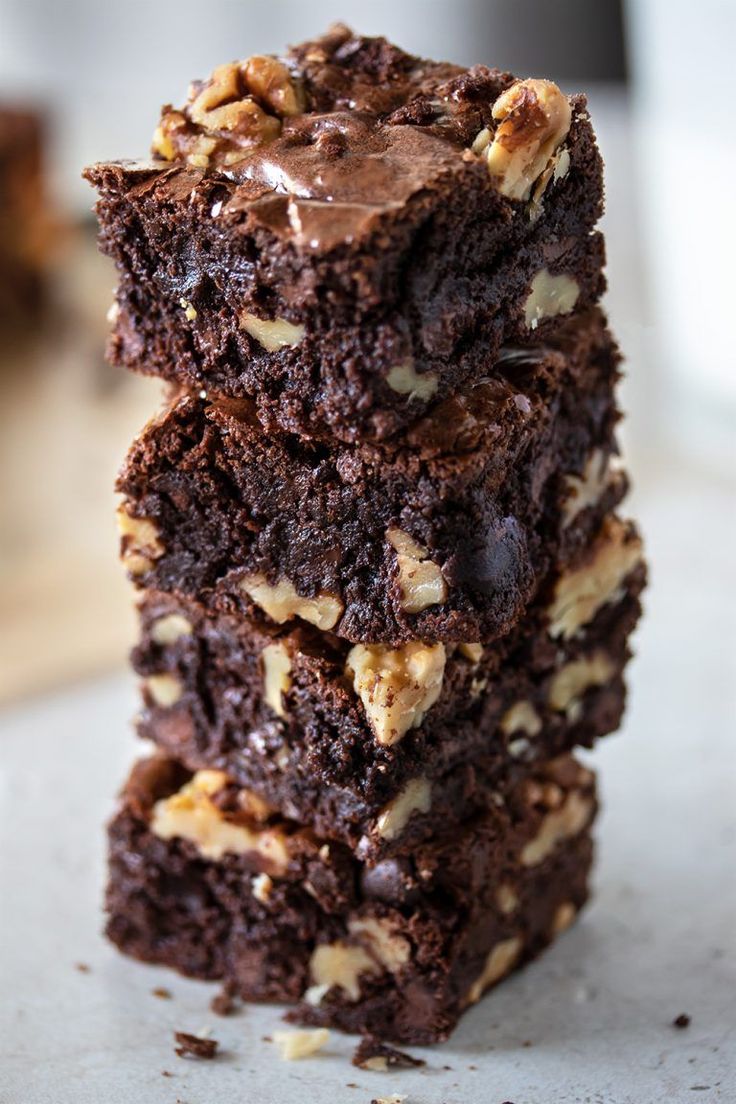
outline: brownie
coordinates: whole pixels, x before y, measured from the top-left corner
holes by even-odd
[[[369,865],[340,844],[323,842],[301,826],[265,816],[249,795],[212,770],[191,776],[172,760],[158,758],[141,763],[131,776],[110,829],[110,878],[107,896],[107,934],[126,954],[171,967],[192,977],[224,980],[229,992],[244,999],[299,1002],[293,1018],[410,1043],[430,1043],[447,1037],[463,1011],[512,969],[535,955],[573,920],[586,899],[591,852],[590,827],[595,811],[594,776],[567,756],[536,767],[532,777],[510,775],[493,808],[455,831],[416,848],[409,856]]]
[[[193,597],[212,611],[266,614],[279,623],[295,615],[352,642],[401,643],[418,639],[457,642],[490,641],[508,631],[523,612],[544,575],[587,543],[607,511],[621,499],[627,482],[616,466],[614,427],[618,417],[613,390],[620,356],[597,310],[534,347],[507,349],[490,377],[436,407],[397,442],[326,446],[296,437],[264,435],[250,400],[210,399],[187,395],[172,402],[133,444],[117,484],[125,499],[120,510],[123,559],[137,585]]]
[[[36,318],[45,302],[45,270],[47,262],[48,212],[43,191],[44,126],[40,113],[26,106],[0,103],[0,320],[9,325],[29,323]]]
[[[341,27],[293,49],[282,59],[259,57],[218,67],[208,80],[195,82],[182,109],[165,107],[154,138],[153,161],[116,161],[94,165],[84,174],[99,192],[100,248],[115,260],[119,273],[118,312],[109,348],[112,362],[222,395],[251,398],[259,418],[298,434],[346,440],[387,438],[416,419],[431,401],[441,400],[491,370],[500,346],[543,333],[559,315],[594,305],[603,290],[603,239],[593,229],[602,211],[602,168],[584,96],[565,97],[550,80],[521,80],[485,65],[466,68],[412,57],[381,38],[365,38]]]
[[[138,719],[138,732],[191,769],[217,768],[258,794],[268,805],[329,839],[342,840],[367,859],[401,852],[490,806],[508,760],[524,763],[545,760],[577,746],[587,746],[619,725],[626,697],[622,673],[630,654],[627,640],[640,614],[639,595],[644,579],[644,566],[628,553],[629,528],[610,518],[594,555],[590,550],[566,573],[569,580],[586,567],[591,580],[615,548],[627,549],[623,584],[618,571],[607,580],[608,598],[571,637],[553,637],[547,609],[564,578],[550,581],[523,621],[506,637],[488,647],[414,642],[401,648],[355,646],[306,625],[273,626],[232,615],[210,616],[198,603],[158,592],[147,593],[140,604],[141,639],[133,654],[133,666],[143,678],[144,708]]]

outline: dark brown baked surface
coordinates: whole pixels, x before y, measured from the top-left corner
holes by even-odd
[[[259,58],[220,67],[207,82],[195,82],[189,101],[181,109],[165,108],[154,143],[155,161],[95,164],[85,174],[99,192],[100,243],[119,267],[118,314],[109,348],[113,362],[214,393],[254,399],[258,418],[292,432],[345,440],[389,438],[428,407],[489,371],[502,344],[542,334],[559,314],[592,306],[604,290],[602,238],[592,232],[603,208],[601,163],[583,96],[566,97],[549,81],[525,80],[481,65],[468,69],[409,56],[383,39],[363,38],[341,28],[294,49],[282,60]]]
[[[414,642],[399,649],[350,645],[337,637],[294,622],[279,627],[233,615],[210,616],[198,603],[158,592],[145,594],[140,606],[141,634],[132,662],[141,677],[144,708],[138,719],[138,732],[191,769],[217,768],[253,791],[272,808],[312,828],[323,838],[342,840],[367,859],[402,852],[491,806],[499,779],[511,764],[533,764],[595,741],[619,726],[625,700],[623,671],[630,654],[629,637],[640,615],[639,593],[645,580],[641,562],[630,570],[620,588],[568,639],[551,637],[548,613],[556,581],[550,580],[522,622],[506,638],[484,648]]]
[[[210,771],[193,778],[170,759],[147,760],[134,770],[110,829],[110,879],[107,896],[108,935],[124,952],[195,977],[222,980],[231,992],[246,999],[300,1002],[295,1018],[410,1043],[429,1043],[447,1037],[463,1010],[511,970],[536,954],[572,921],[586,900],[591,850],[590,825],[595,813],[594,777],[567,756],[536,768],[532,777],[509,778],[493,808],[458,831],[417,848],[411,856],[368,866],[339,844],[326,844],[295,824],[264,816],[245,793]]]
[[[181,397],[150,423],[132,447],[117,484],[125,499],[120,512],[124,562],[137,585],[194,597],[212,611],[263,614],[282,621],[295,614],[352,642],[399,643],[417,639],[486,643],[507,632],[522,614],[544,575],[582,548],[626,490],[626,478],[615,468],[617,410],[614,395],[620,357],[599,313],[595,312],[563,327],[555,337],[526,350],[508,349],[490,377],[437,407],[412,427],[400,444],[323,445],[297,438],[265,436],[249,401]]]

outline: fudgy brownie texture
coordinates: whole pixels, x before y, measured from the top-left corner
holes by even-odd
[[[229,615],[211,616],[198,604],[161,593],[147,593],[141,605],[141,641],[133,653],[133,666],[143,678],[144,709],[138,720],[139,732],[191,769],[217,768],[256,793],[271,808],[314,829],[323,838],[341,840],[370,860],[403,852],[490,807],[508,763],[529,764],[593,742],[618,727],[626,698],[622,673],[630,654],[627,640],[639,616],[644,567],[629,554],[639,543],[618,546],[626,556],[619,572],[595,575],[603,556],[610,555],[610,540],[595,557],[589,550],[567,575],[586,579],[580,593],[596,594],[600,605],[570,637],[552,636],[549,613],[559,583],[552,579],[522,622],[506,637],[489,648],[413,643],[398,649],[350,645],[332,635],[292,623],[280,628]],[[622,538],[629,530],[612,520],[608,527]]]
[[[99,191],[100,244],[119,267],[118,312],[109,348],[113,362],[193,387],[255,400],[254,411],[264,422],[296,433],[348,440],[389,437],[466,382],[490,372],[501,343],[527,340],[561,314],[593,305],[604,289],[602,237],[592,230],[602,211],[602,170],[584,96],[565,97],[550,81],[526,80],[481,65],[468,69],[411,57],[383,39],[365,38],[339,27],[323,38],[294,48],[282,60],[258,57],[218,68],[208,81],[192,84],[190,99],[180,111],[165,107],[154,143],[155,161],[102,163],[87,169],[86,176]]]
[[[620,356],[597,310],[531,349],[508,349],[488,378],[440,404],[410,429],[401,443],[326,446],[291,436],[265,436],[249,400],[179,398],[146,428],[132,447],[117,484],[125,499],[120,511],[123,561],[140,586],[194,597],[212,611],[264,614],[280,623],[295,615],[352,642],[397,643],[418,639],[486,643],[508,631],[523,612],[545,574],[583,547],[626,489],[626,478],[609,464],[616,451],[614,429],[618,416],[614,395]]]
[[[590,825],[595,813],[594,777],[568,756],[536,767],[531,777],[510,776],[494,807],[449,836],[440,837],[406,857],[368,866],[339,844],[326,844],[298,825],[266,816],[250,796],[213,771],[191,776],[170,759],[147,760],[134,771],[110,828],[110,881],[107,895],[108,935],[126,953],[204,979],[223,979],[231,993],[249,1000],[300,1001],[295,1018],[410,1043],[430,1043],[447,1037],[463,1011],[511,970],[533,956],[570,924],[587,898],[587,878],[591,857]]]

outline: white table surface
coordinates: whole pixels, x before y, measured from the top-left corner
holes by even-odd
[[[329,1101],[362,1103],[394,1092],[407,1094],[407,1104],[583,1104],[735,1101],[736,1095],[736,707],[733,486],[670,456],[659,465],[649,464],[632,508],[643,520],[654,571],[632,673],[631,705],[623,735],[606,740],[591,758],[601,770],[604,800],[595,901],[582,920],[547,955],[501,987],[466,1016],[450,1043],[426,1051],[427,1069],[384,1074],[359,1071],[348,1064],[355,1040],[333,1033],[324,1053],[301,1062],[284,1063],[265,1037],[280,1026],[281,1009],[249,1007],[225,1020],[207,1010],[214,988],[124,960],[100,937],[104,858],[101,826],[136,748],[128,723],[136,704],[132,679],[120,675],[0,715],[1,789],[0,1100],[5,1104],[236,1104]],[[184,1061],[173,1055],[173,1030],[197,1031],[206,1024],[220,1043],[223,1056],[211,1063]],[[683,1011],[693,1018],[688,1030],[675,1030],[671,1020]],[[172,990],[168,1002],[151,995],[157,985]]]

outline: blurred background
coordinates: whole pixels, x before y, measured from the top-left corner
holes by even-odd
[[[607,166],[608,308],[629,362],[622,401],[629,415],[623,437],[637,490],[633,508],[643,517],[656,571],[671,582],[670,605],[688,584],[708,588],[706,629],[726,650],[736,643],[730,581],[736,522],[736,357],[732,329],[736,232],[732,189],[736,166],[732,48],[736,35],[736,5],[729,1],[630,0],[474,0],[272,1],[238,0],[122,0],[117,5],[88,0],[0,0],[0,372],[2,376],[0,496],[0,701],[16,701],[123,665],[133,631],[130,595],[116,561],[112,483],[128,442],[156,407],[160,385],[115,371],[104,365],[105,319],[115,283],[114,271],[95,251],[91,191],[80,178],[81,166],[96,159],[146,154],[161,103],[181,101],[190,78],[206,76],[217,63],[257,52],[276,52],[340,19],[367,33],[383,33],[412,52],[554,78],[569,91],[586,90]],[[691,650],[690,625],[672,619],[673,638]]]

